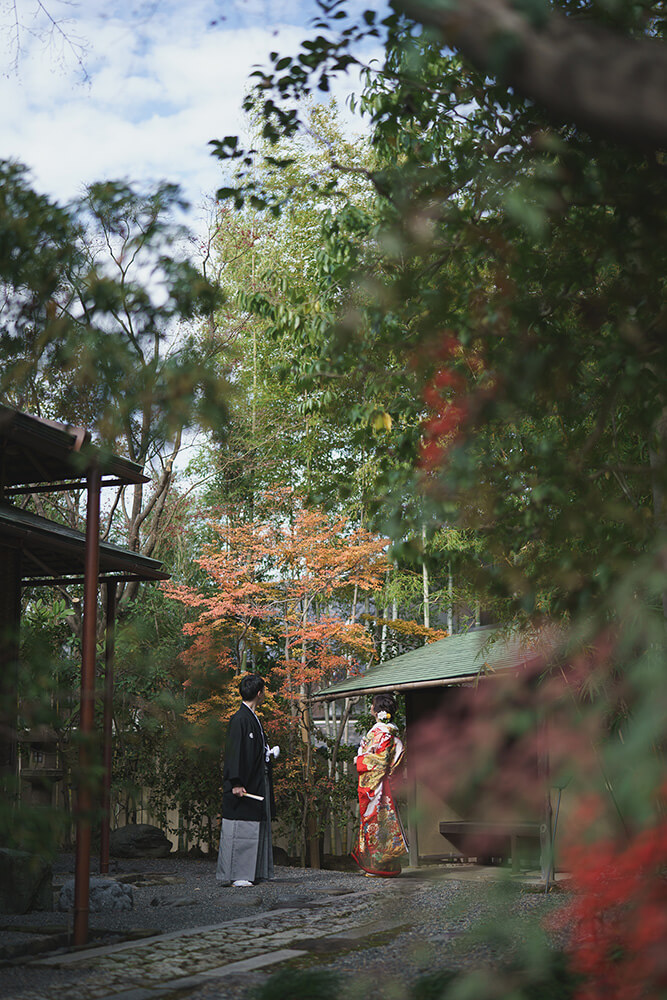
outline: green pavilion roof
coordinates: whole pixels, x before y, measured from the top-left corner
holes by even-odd
[[[313,701],[326,700],[388,690],[414,689],[419,687],[442,686],[472,680],[479,676],[519,667],[534,658],[535,653],[516,637],[507,638],[497,627],[487,626],[461,634],[453,635],[398,656],[359,675],[339,680],[315,695]]]

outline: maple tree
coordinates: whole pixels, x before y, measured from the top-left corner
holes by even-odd
[[[355,527],[344,517],[305,508],[293,490],[279,488],[256,497],[254,520],[244,520],[234,508],[219,510],[211,524],[212,538],[197,561],[207,580],[201,588],[171,582],[165,585],[167,594],[193,610],[195,617],[183,627],[192,642],[183,657],[190,673],[186,682],[196,694],[186,716],[203,724],[212,717],[226,722],[237,706],[237,677],[248,667],[266,674],[269,696],[262,708],[271,736],[283,741],[287,758],[277,770],[276,789],[280,812],[295,834],[304,861],[307,838],[311,844],[311,864],[316,858],[316,842],[332,779],[319,768],[313,752],[314,732],[308,694],[341,673],[360,671],[377,658],[372,635],[356,613],[358,595],[381,589],[386,571],[386,540],[367,530]]]

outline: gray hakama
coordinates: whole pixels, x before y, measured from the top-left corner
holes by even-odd
[[[270,803],[270,791],[267,772],[265,775],[264,816],[261,821],[223,819],[217,865],[216,878],[219,882],[226,883],[242,880],[253,882],[272,879],[274,875],[272,851]]]

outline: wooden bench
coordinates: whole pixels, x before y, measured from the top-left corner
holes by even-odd
[[[513,872],[519,872],[519,843],[528,841],[537,846],[539,854],[540,838],[540,822],[498,822],[466,821],[442,821],[439,825],[439,832],[465,855],[477,857],[481,864],[494,857],[510,858]]]

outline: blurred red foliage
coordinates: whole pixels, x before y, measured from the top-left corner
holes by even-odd
[[[497,822],[544,819],[549,793],[565,788],[566,809],[556,845],[560,870],[571,874],[570,891],[548,926],[563,935],[571,969],[578,977],[577,1000],[666,1000],[667,987],[667,785],[652,797],[653,819],[622,816],[605,768],[604,747],[623,742],[610,728],[610,720],[627,691],[627,677],[618,669],[619,633],[607,628],[575,656],[558,662],[550,655],[548,641],[536,655],[526,651],[526,664],[519,669],[490,672],[482,667],[476,684],[443,692],[440,706],[413,727],[408,749],[415,776],[465,818]]]
[[[551,926],[566,931],[568,952],[573,970],[582,977],[576,1000],[663,1000],[667,993],[667,820],[660,818],[654,824],[621,843],[617,840],[597,838],[589,844],[576,843],[565,854],[565,865],[572,878],[572,891],[565,905],[551,921]],[[583,829],[597,818],[604,806],[599,799],[583,803],[576,819]]]

